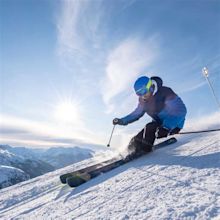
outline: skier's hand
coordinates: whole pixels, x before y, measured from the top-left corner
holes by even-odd
[[[156,132],[156,137],[159,138],[167,137],[169,133],[169,130],[168,129],[163,127],[159,127]]]
[[[114,119],[113,120],[113,125],[123,125],[123,123],[121,119],[117,118],[116,118]]]

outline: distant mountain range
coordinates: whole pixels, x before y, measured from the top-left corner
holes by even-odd
[[[66,166],[83,160],[92,157],[95,152],[91,150],[83,148],[77,147],[55,147],[48,149],[34,149],[22,147],[12,147],[8,145],[0,145],[0,189],[14,184],[23,181],[43,174]]]

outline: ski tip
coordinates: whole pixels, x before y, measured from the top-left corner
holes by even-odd
[[[71,187],[77,187],[84,183],[88,181],[88,180],[85,179],[80,176],[76,175],[77,176],[68,177],[66,181],[67,181],[67,184]]]
[[[175,142],[178,140],[174,137],[170,137],[172,138],[167,139],[167,141],[170,141],[173,142],[171,141]]]
[[[66,184],[66,178],[63,174],[61,177],[60,175],[60,181],[62,184]]]

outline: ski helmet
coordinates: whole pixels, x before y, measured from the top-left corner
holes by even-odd
[[[149,77],[143,76],[139,78],[138,78],[135,83],[134,85],[134,89],[137,95],[140,96],[144,95],[149,92],[151,92],[152,84],[152,83],[151,79],[147,78]]]

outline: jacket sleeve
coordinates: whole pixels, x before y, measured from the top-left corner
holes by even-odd
[[[121,118],[123,125],[126,125],[133,122],[138,120],[139,119],[143,116],[145,112],[142,105],[139,103],[137,107],[133,112],[126,116],[122,118]]]

